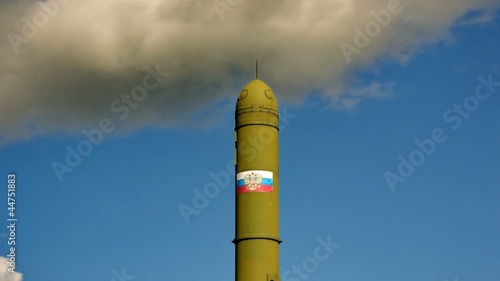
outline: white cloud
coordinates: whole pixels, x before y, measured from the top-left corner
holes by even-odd
[[[481,25],[492,21],[495,17],[494,10],[479,10],[477,11],[473,11],[467,14],[461,19],[459,21],[459,25],[464,26]]]
[[[366,99],[379,98],[378,90],[357,89],[346,81],[355,81],[355,71],[367,67],[380,58],[407,60],[418,47],[447,36],[448,29],[468,11],[492,9],[499,5],[496,0],[480,0],[401,1],[402,12],[392,16],[390,24],[382,29],[359,54],[351,55],[352,63],[348,64],[339,46],[343,42],[353,43],[354,27],[362,28],[374,18],[369,12],[387,9],[388,0],[321,0],[253,1],[149,0],[64,0],[65,4],[55,5],[45,13],[39,1],[0,1],[0,33],[5,37],[0,43],[0,143],[30,138],[37,135],[55,132],[75,133],[85,128],[96,128],[99,120],[106,117],[118,117],[109,109],[112,101],[142,83],[145,65],[161,65],[162,70],[169,72],[168,81],[149,95],[126,121],[115,123],[122,132],[146,126],[170,127],[196,125],[201,115],[212,105],[225,100],[233,103],[241,87],[253,77],[254,59],[260,59],[259,77],[272,86],[281,101],[300,101],[313,89],[338,105],[349,108]],[[227,11],[222,14],[213,4],[223,2]],[[26,26],[25,19],[40,25],[32,30]],[[354,99],[347,93],[359,93]],[[379,89],[387,89],[387,85],[379,85]],[[56,0],[44,2],[54,4]]]
[[[8,270],[9,268],[9,263],[8,265],[9,260],[5,257],[0,257],[0,281],[22,281],[24,276],[20,273],[16,272],[13,273]]]

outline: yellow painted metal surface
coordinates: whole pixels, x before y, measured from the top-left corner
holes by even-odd
[[[236,106],[235,146],[236,180],[236,222],[234,243],[236,247],[236,281],[279,281],[279,245],[281,241],[279,237],[279,130],[278,103],[272,90],[261,80],[256,79],[247,84],[240,93]]]

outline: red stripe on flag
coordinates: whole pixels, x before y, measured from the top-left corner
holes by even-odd
[[[246,185],[237,187],[236,192],[237,194],[251,192],[260,192],[271,193],[273,190],[273,186],[269,185],[263,185],[261,184],[258,188],[254,190],[250,190]]]

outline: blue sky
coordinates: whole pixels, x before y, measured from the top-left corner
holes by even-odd
[[[377,53],[348,67],[342,76],[360,88],[341,85],[354,99],[364,86],[382,85],[383,90],[364,95],[354,106],[342,106],[342,94],[328,95],[311,85],[304,94],[291,96],[277,90],[286,88],[274,73],[264,71],[259,77],[275,90],[281,113],[280,152],[280,228],[282,238],[280,265],[283,281],[314,280],[397,281],[496,280],[500,277],[499,206],[500,198],[500,110],[500,15],[497,10],[485,16],[480,12],[468,12],[432,40],[414,45],[403,59]],[[234,182],[231,166],[233,155],[234,106],[239,92],[235,91],[216,98],[216,102],[203,107],[185,101],[177,104],[202,125],[187,123],[159,125],[133,109],[124,122],[133,125],[120,127],[121,119],[113,119],[119,130],[103,136],[103,140],[59,181],[53,162],[65,163],[69,147],[74,149],[86,138],[79,130],[99,128],[95,121],[113,115],[109,111],[110,97],[103,102],[108,111],[74,130],[64,124],[65,115],[41,125],[34,120],[32,127],[48,129],[44,133],[31,132],[25,138],[7,128],[2,131],[11,140],[0,149],[0,175],[6,187],[8,173],[15,173],[17,181],[16,270],[23,274],[23,280],[232,280],[234,276]],[[217,182],[211,174],[220,179],[218,195],[207,199],[208,204],[186,219],[179,210],[180,203],[193,206],[193,199],[207,184]],[[337,245],[328,258],[305,270],[320,240],[329,240]],[[232,71],[234,88],[240,89],[253,78],[250,71]],[[411,175],[403,176],[398,170],[402,158],[410,162],[410,154],[417,163]],[[416,140],[434,144],[427,154],[416,144]],[[8,253],[6,238],[0,238],[0,254],[5,257]],[[339,48],[331,51],[339,58],[335,63],[346,65]],[[403,180],[392,184],[385,178],[388,172]],[[5,199],[0,218],[8,218]],[[485,86],[480,77],[494,81],[492,87]],[[302,267],[303,276],[293,271],[294,265]],[[477,97],[476,90],[479,85],[481,98]],[[456,111],[461,104],[463,113]]]

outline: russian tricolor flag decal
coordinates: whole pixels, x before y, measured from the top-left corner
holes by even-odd
[[[242,193],[251,192],[264,192],[269,193],[273,191],[273,172],[268,171],[256,170],[252,170],[250,171],[246,171],[238,173],[236,179],[237,180],[236,185],[236,194]]]

